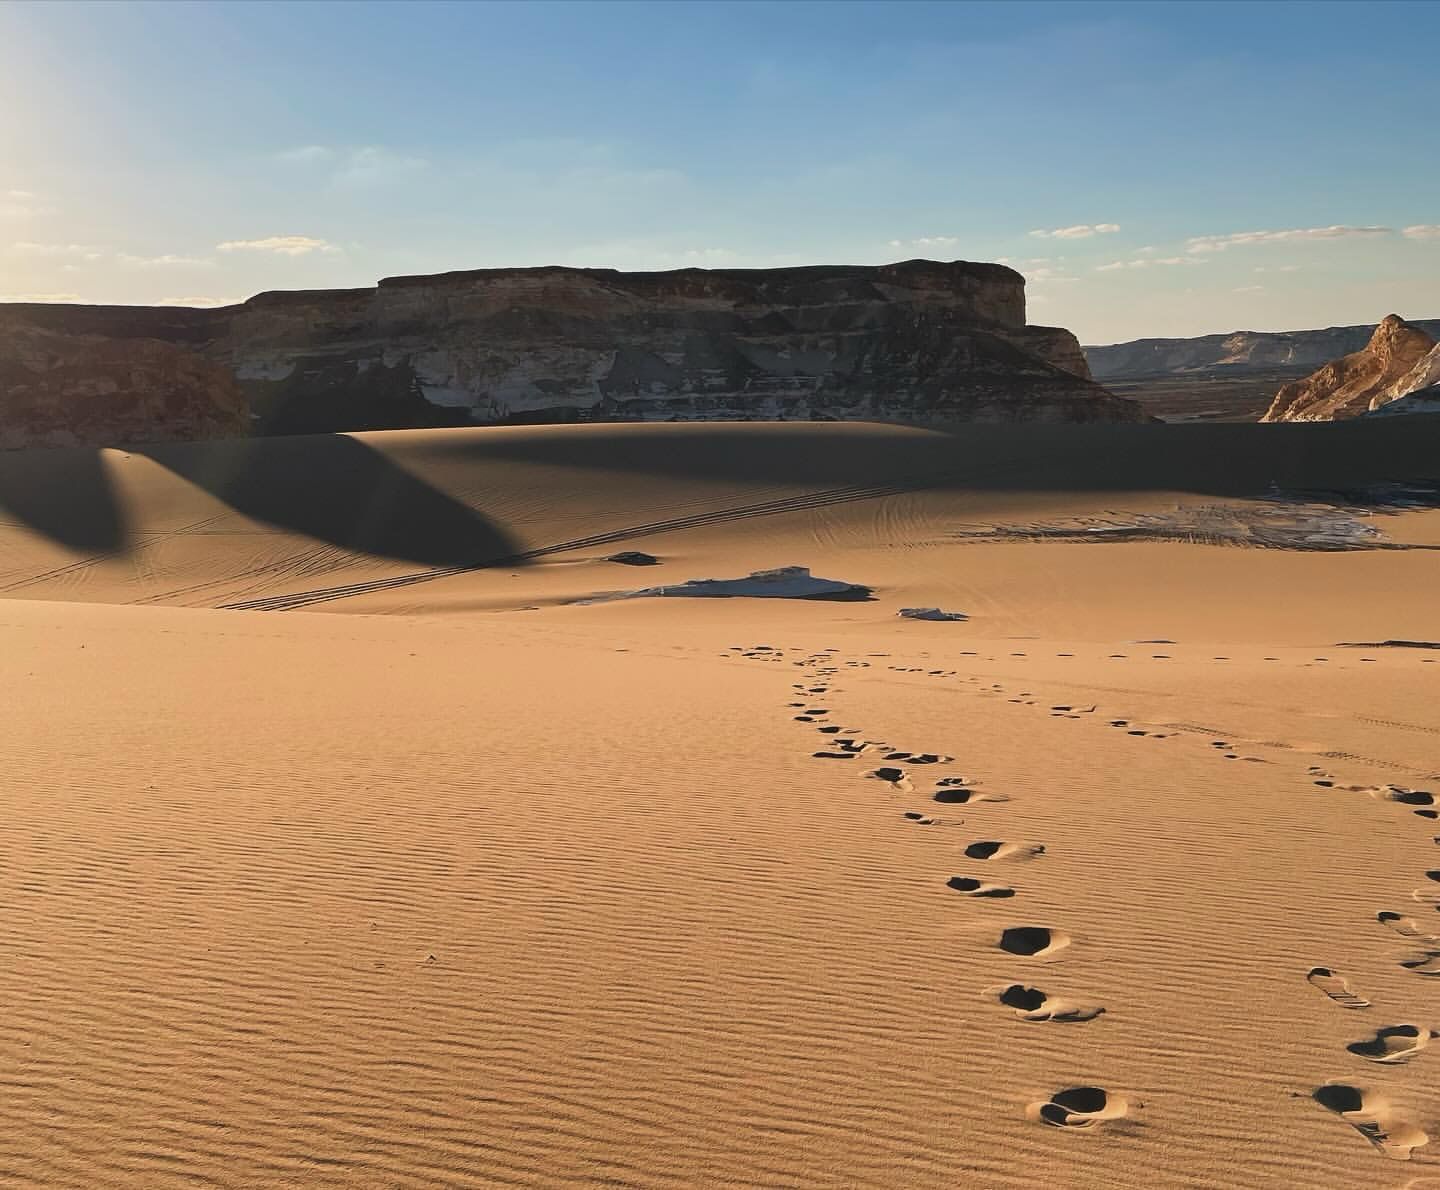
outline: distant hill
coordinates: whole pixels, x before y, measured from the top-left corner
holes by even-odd
[[[1150,338],[1104,346],[1083,347],[1093,377],[1102,383],[1114,380],[1201,374],[1240,376],[1250,373],[1275,373],[1277,369],[1293,369],[1296,375],[1307,373],[1331,361],[1364,349],[1376,330],[1376,324],[1283,332],[1240,331],[1189,338]],[[1440,337],[1440,319],[1411,319],[1408,324]]]

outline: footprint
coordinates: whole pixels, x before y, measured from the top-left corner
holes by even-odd
[[[1412,1024],[1399,1024],[1378,1029],[1370,1039],[1349,1044],[1346,1048],[1351,1053],[1377,1063],[1398,1064],[1410,1061],[1435,1038],[1440,1035],[1427,1028]]]
[[[933,793],[933,800],[943,804],[1003,803],[1011,799],[1003,793],[982,791],[975,788],[956,785],[947,785],[943,784]]]
[[[1046,853],[1044,844],[1020,843],[1012,843],[986,840],[970,844],[964,850],[965,857],[976,860],[988,860],[992,859],[1016,861],[1035,858]]]
[[[1103,1006],[1082,1004],[1051,996],[1037,988],[1018,983],[992,987],[985,990],[983,996],[1014,1010],[1016,1016],[1023,1020],[1035,1022],[1078,1022],[1091,1020],[1105,1012]]]
[[[1363,1009],[1369,1007],[1371,1002],[1353,992],[1347,980],[1332,969],[1324,967],[1316,967],[1311,969],[1307,976],[1307,981],[1320,990],[1339,1006],[1348,1009]]]
[[[878,780],[890,785],[892,789],[908,792],[913,789],[903,768],[884,766],[862,774],[866,778]]]
[[[926,765],[938,763],[949,763],[953,761],[953,757],[940,754],[924,753],[917,754],[903,751],[894,751],[885,755],[883,759],[893,761],[903,761],[916,765]]]
[[[1071,940],[1065,932],[1046,927],[1028,926],[1018,926],[1005,929],[1000,936],[996,946],[1008,953],[1024,957],[1048,958],[1067,948]]]
[[[970,877],[954,876],[947,881],[947,887],[968,896],[988,898],[1009,898],[1015,896],[1015,890],[1008,886],[986,882]]]
[[[1323,1107],[1340,1116],[1386,1156],[1398,1160],[1409,1160],[1413,1150],[1428,1143],[1428,1136],[1415,1124],[1394,1110],[1383,1096],[1361,1087],[1334,1081],[1321,1086],[1312,1093],[1312,1098]]]
[[[1420,957],[1402,961],[1400,965],[1404,968],[1417,974],[1425,976],[1440,976],[1440,952],[1431,952]]]
[[[812,756],[816,758],[823,758],[847,760],[854,760],[859,753],[854,753],[839,751],[822,751],[812,752]]]
[[[1407,940],[1422,945],[1440,947],[1440,937],[1427,933],[1414,919],[1392,911],[1382,911],[1377,914],[1377,920]]]
[[[1435,804],[1435,795],[1428,791],[1415,790],[1393,785],[1386,785],[1371,791],[1371,795],[1378,800],[1390,801],[1409,806],[1431,806]]]
[[[1105,1121],[1120,1118],[1127,1114],[1129,1105],[1124,1097],[1093,1086],[1070,1087],[1055,1093],[1047,1102],[1029,1104],[1026,1117],[1056,1127],[1076,1129],[1090,1129]]]
[[[908,811],[903,814],[904,819],[919,825],[932,825],[936,824],[936,819],[921,812],[912,811]]]

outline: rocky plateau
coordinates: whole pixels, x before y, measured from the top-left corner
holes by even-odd
[[[560,267],[480,270],[384,280],[370,289],[262,293],[242,304],[214,309],[0,304],[0,398],[9,442],[124,441],[141,432],[155,439],[246,432],[236,409],[240,393],[256,433],[299,433],[443,425],[604,420],[871,419],[914,421],[1145,421],[1143,410],[1095,383],[1076,338],[1064,329],[1026,325],[1023,277],[996,264],[915,260],[887,265],[637,273]],[[164,378],[146,406],[139,399],[142,364]],[[86,392],[85,418],[66,418],[67,393]],[[102,395],[108,385],[119,395],[108,428]],[[112,370],[82,382],[86,359]]]

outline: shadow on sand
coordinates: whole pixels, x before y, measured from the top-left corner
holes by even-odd
[[[248,518],[351,551],[428,566],[477,566],[500,558],[515,559],[522,549],[508,532],[483,515],[419,479],[365,443],[344,435],[133,446],[127,452],[144,456]],[[16,519],[60,544],[87,552],[126,555],[134,545],[124,502],[98,449],[0,453],[0,515]]]

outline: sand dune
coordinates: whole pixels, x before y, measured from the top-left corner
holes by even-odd
[[[1434,1029],[1440,1026],[1440,651],[1378,642],[1435,642],[1440,510],[1364,506],[1367,484],[1435,477],[1436,430],[1384,421],[1342,426],[974,427],[946,433],[874,425],[610,426],[407,433],[0,456],[0,640],[8,682],[0,834],[0,1182],[19,1185],[676,1186],[1422,1186],[1440,1179]],[[1327,551],[1178,540],[963,539],[962,530],[1178,516],[1221,506],[1235,519],[1284,499],[1317,515],[1363,517],[1386,547]],[[872,589],[870,600],[645,599],[576,603],[597,593],[789,566]],[[902,606],[965,611],[966,621],[906,620]],[[604,560],[622,548],[659,558],[643,570]]]

